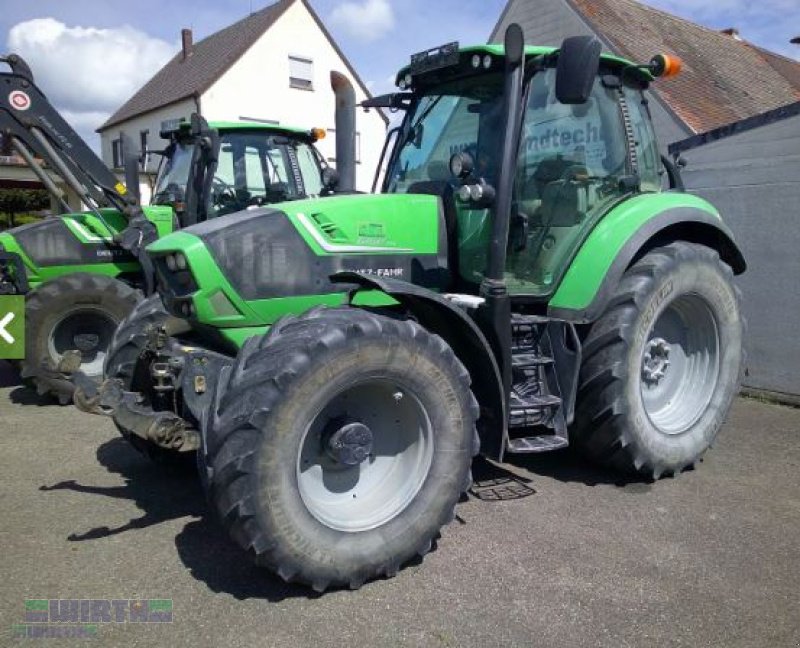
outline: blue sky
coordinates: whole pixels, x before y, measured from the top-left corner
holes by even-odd
[[[192,27],[197,40],[268,4],[269,0],[136,0],[82,0],[78,2],[61,0],[5,0],[0,15],[0,33],[6,52],[16,49],[28,58],[42,88],[79,131],[87,135],[155,71],[178,48],[180,27]],[[464,42],[485,42],[505,4],[505,0],[309,0],[369,87],[377,92],[390,90],[389,78],[408,60],[408,54],[452,40]],[[791,37],[800,36],[800,0],[645,0],[650,4],[716,29],[735,26],[746,40],[795,58],[800,58],[800,46],[788,44]]]

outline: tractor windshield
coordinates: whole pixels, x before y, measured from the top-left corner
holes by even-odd
[[[151,202],[155,205],[170,205],[175,206],[185,202],[185,194],[190,172],[192,158],[195,146],[189,142],[176,142],[171,144],[168,150],[156,182],[154,194]]]
[[[207,211],[209,218],[274,203],[321,195],[323,189],[321,161],[313,146],[303,141],[266,131],[236,130],[222,135],[219,154]]]
[[[502,120],[503,77],[498,74],[467,78],[438,86],[428,94],[423,94],[409,113],[387,179],[387,190],[391,193],[404,193],[414,190],[414,185],[421,182],[440,181],[456,183],[449,170],[449,160],[454,153],[468,151],[475,161],[475,174],[491,183],[496,180],[503,129]]]

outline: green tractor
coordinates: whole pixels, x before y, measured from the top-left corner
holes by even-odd
[[[427,552],[471,482],[471,461],[478,451],[499,462],[508,454],[545,452],[572,445],[602,465],[652,478],[678,473],[698,461],[718,433],[740,382],[743,329],[734,277],[746,264],[715,208],[679,190],[679,172],[659,155],[643,90],[675,66],[666,56],[642,66],[601,52],[596,39],[571,37],[559,48],[525,47],[521,27],[511,25],[504,44],[461,48],[455,43],[415,55],[398,76],[399,92],[363,104],[403,110],[380,194],[298,201],[204,223],[163,238],[147,248],[158,275],[159,295],[142,302],[116,332],[106,365],[106,380],[99,389],[78,377],[84,409],[112,415],[127,439],[161,457],[194,451],[210,503],[236,543],[285,580],[305,583],[320,591],[395,574],[404,563]],[[662,191],[662,171],[670,176],[671,189]]]
[[[29,67],[17,56],[4,57],[12,71],[0,74],[6,82],[6,93],[0,100],[0,129],[9,148],[24,158],[60,205],[62,215],[0,233],[0,294],[26,295],[26,354],[19,367],[23,378],[43,393],[55,395],[62,404],[71,402],[73,385],[56,370],[67,350],[80,350],[80,370],[99,380],[107,350],[116,327],[154,285],[151,265],[143,251],[146,244],[177,229],[221,215],[285,201],[331,193],[338,178],[313,145],[322,132],[258,123],[208,123],[196,114],[190,122],[176,123],[161,134],[171,140],[163,156],[151,206],[140,206],[138,195],[138,156],[128,156],[126,177],[127,189],[55,110],[34,83]],[[87,211],[75,213],[35,158],[45,160],[86,205]]]

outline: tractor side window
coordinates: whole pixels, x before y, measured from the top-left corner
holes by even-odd
[[[264,197],[266,194],[265,184],[269,182],[269,178],[265,177],[259,148],[252,146],[245,147],[245,154],[243,159],[245,168],[246,185],[245,189],[250,200],[260,197]]]
[[[319,196],[322,192],[323,187],[322,180],[322,173],[318,159],[312,147],[306,144],[299,144],[296,148],[297,159],[303,181],[305,192],[308,196]]]
[[[549,69],[535,75],[531,81],[521,137],[513,199],[507,266],[507,281],[512,294],[543,296],[550,294],[571,256],[605,210],[623,195],[619,180],[630,173],[625,133],[619,106],[619,89],[606,87],[599,76],[595,81],[591,96],[585,104],[567,105],[558,102],[555,95],[555,70]]]
[[[661,188],[661,167],[660,154],[646,99],[641,91],[626,86],[624,91],[630,114],[636,145],[638,164],[638,170],[642,191],[649,192],[658,192]]]
[[[186,189],[191,169],[192,160],[195,148],[194,144],[178,143],[172,145],[171,152],[165,160],[157,180],[151,204],[158,205],[176,205],[185,201]]]

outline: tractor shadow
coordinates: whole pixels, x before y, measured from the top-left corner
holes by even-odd
[[[41,491],[69,490],[74,492],[134,502],[142,514],[117,527],[99,526],[71,533],[66,539],[71,542],[84,542],[105,538],[187,517],[192,517],[174,539],[179,558],[195,579],[202,582],[215,593],[227,593],[238,599],[259,598],[274,602],[290,598],[314,598],[318,595],[308,588],[285,583],[264,569],[254,567],[251,558],[229,539],[222,528],[213,519],[198,479],[193,458],[177,465],[157,464],[141,456],[121,437],[107,441],[99,446],[96,452],[97,461],[110,472],[121,476],[125,483],[120,486],[98,486],[70,480],[40,487]],[[86,506],[88,518],[92,509]]]
[[[0,388],[17,387],[21,385],[21,380],[17,371],[9,362],[0,359]]]
[[[98,486],[70,480],[40,487],[41,491],[65,490],[115,499],[133,501],[143,514],[118,527],[98,526],[87,530],[74,532],[66,538],[71,542],[80,542],[110,537],[135,529],[142,529],[171,520],[187,516],[197,517],[202,514],[204,508],[201,490],[195,475],[193,462],[171,466],[154,464],[140,455],[122,438],[118,437],[102,443],[96,451],[97,461],[110,472],[121,476],[125,483],[120,486]]]
[[[480,457],[476,458],[473,464],[474,485],[469,492],[475,497],[484,501],[505,501],[524,498],[535,494],[534,483],[537,477],[547,477],[563,483],[576,483],[591,487],[600,486],[614,486],[630,493],[644,493],[650,490],[655,481],[645,476],[623,474],[593,464],[571,449],[546,453],[506,455],[503,465]]]

